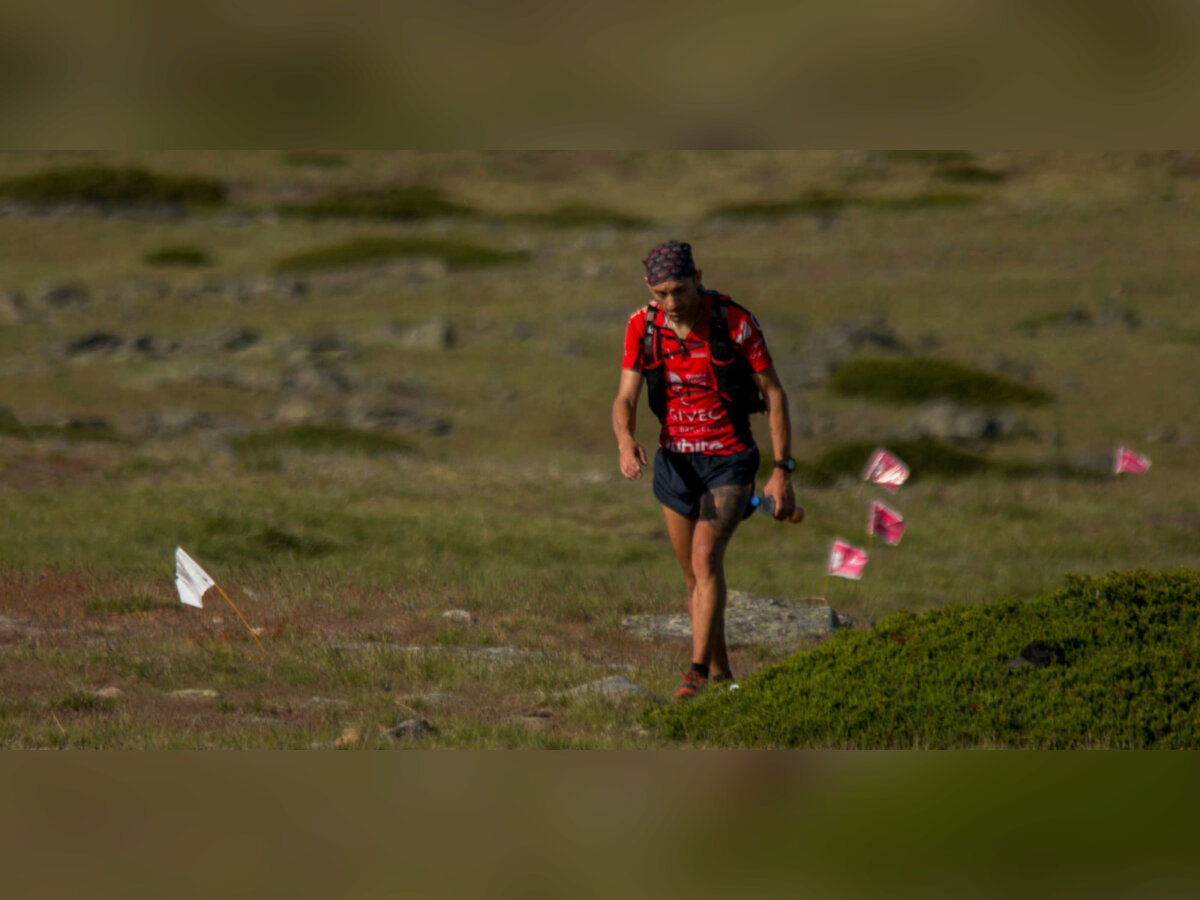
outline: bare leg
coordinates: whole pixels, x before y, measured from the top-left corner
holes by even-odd
[[[690,610],[693,629],[693,662],[708,665],[713,674],[728,674],[730,670],[724,627],[724,617],[727,595],[724,570],[724,555],[734,531],[741,520],[752,490],[752,485],[730,485],[716,488],[702,497],[700,504],[700,517],[693,531],[691,562],[694,580]]]
[[[694,592],[695,580],[691,563],[693,532],[696,524],[694,520],[679,514],[664,506],[663,509],[669,537],[684,575],[687,594],[687,606],[690,617],[692,613],[692,597]]]

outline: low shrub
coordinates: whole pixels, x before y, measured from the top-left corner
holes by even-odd
[[[975,370],[952,361],[929,357],[913,357],[904,359],[861,358],[853,360],[836,371],[830,381],[830,389],[841,395],[863,397],[891,403],[916,403],[939,398],[944,398],[979,406],[990,407],[1014,404],[1038,405],[1049,402],[1052,398],[1048,392],[996,374]]]
[[[953,606],[916,615],[901,611],[869,630],[845,631],[811,652],[799,654],[742,681],[739,692],[711,692],[687,704],[647,709],[644,721],[673,737],[730,747],[954,748],[981,747],[1048,748],[1104,747],[1200,749],[1200,573],[1184,569],[1168,573],[1140,570],[1093,578],[1068,576],[1064,589],[1030,601],[1003,600],[971,608]]]
[[[896,163],[912,163],[941,166],[970,163],[974,158],[973,154],[968,151],[960,150],[888,150],[879,152],[880,158],[885,161]]]
[[[278,261],[274,267],[277,272],[288,273],[324,270],[383,263],[403,258],[442,258],[451,269],[465,269],[523,262],[530,257],[525,251],[501,251],[461,241],[416,237],[361,237],[337,244],[300,253]]]
[[[447,200],[436,187],[419,186],[354,189],[343,189],[311,202],[300,204],[281,204],[276,209],[282,214],[318,219],[344,218],[401,221],[416,221],[445,216],[477,216],[476,210]]]
[[[892,197],[866,197],[857,201],[862,208],[883,212],[905,212],[925,210],[950,210],[970,208],[979,204],[982,198],[978,195],[950,192],[934,192]]]
[[[1004,182],[1008,176],[1007,172],[985,168],[974,164],[943,165],[933,173],[940,179],[957,183],[986,184],[996,184]]]
[[[334,424],[315,425],[302,425],[282,430],[242,435],[230,438],[229,444],[234,453],[246,462],[265,455],[286,452],[324,454],[344,454],[377,455],[410,452],[413,444],[401,437]]]
[[[82,203],[109,206],[154,206],[158,205],[217,206],[227,202],[227,187],[221,182],[210,178],[158,174],[136,167],[83,166],[71,168],[52,169],[0,182],[0,195],[20,202],[57,204],[66,203]]]
[[[194,268],[204,267],[212,265],[212,260],[208,252],[201,248],[191,245],[173,245],[164,247],[147,254],[144,258],[144,262],[149,265],[158,267],[171,266]]]
[[[325,151],[297,151],[285,151],[279,158],[284,165],[301,168],[334,169],[343,168],[349,165],[349,158],[344,154],[339,152]]]
[[[516,214],[508,217],[510,221],[545,227],[562,228],[597,226],[608,226],[618,228],[641,228],[651,224],[646,220],[602,207],[581,203],[570,203],[547,212],[526,213]]]

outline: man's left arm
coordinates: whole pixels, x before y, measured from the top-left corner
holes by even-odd
[[[774,460],[784,460],[791,456],[791,434],[790,417],[786,393],[772,364],[760,372],[753,373],[754,381],[766,401]],[[787,518],[793,511],[796,504],[789,471],[781,468],[774,468],[762,493],[773,498],[775,507],[775,518],[781,520]]]

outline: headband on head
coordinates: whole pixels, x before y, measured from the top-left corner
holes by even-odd
[[[697,271],[693,258],[690,244],[677,241],[669,241],[655,247],[643,261],[648,283],[654,285],[665,281],[693,276]]]

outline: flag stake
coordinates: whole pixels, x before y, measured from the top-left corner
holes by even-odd
[[[214,585],[234,610],[251,635],[259,646],[261,650],[265,653],[265,648],[249,624],[233,602],[219,585],[214,582]]]
[[[827,591],[830,577],[828,573],[824,576],[822,590],[822,599],[828,602]]]

